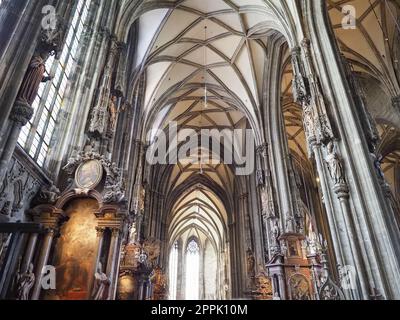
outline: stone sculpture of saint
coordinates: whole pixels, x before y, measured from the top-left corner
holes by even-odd
[[[255,259],[252,250],[249,248],[247,251],[247,272],[249,276],[253,277],[255,274]]]
[[[26,273],[17,275],[17,300],[29,300],[29,294],[34,284],[35,280],[35,276],[33,272],[33,264],[31,263]]]
[[[46,70],[45,65],[46,61],[49,57],[49,53],[44,52],[34,56],[31,61],[22,83],[18,95],[18,99],[24,102],[26,102],[31,106],[35,99],[37,95],[39,87],[41,82],[45,82],[51,80],[51,77],[45,77],[44,74]]]
[[[97,267],[97,270],[95,274],[95,280],[93,294],[93,300],[102,300],[107,299],[107,297],[109,289],[110,281],[107,276],[102,270],[102,265],[100,262]]]
[[[342,164],[340,159],[338,155],[335,151],[334,149],[334,145],[333,141],[330,141],[327,146],[327,152],[326,161],[331,177],[335,184],[341,184],[345,183],[344,172]]]
[[[115,96],[111,96],[113,97],[110,97],[109,107],[110,123],[110,127],[113,132],[116,129],[117,117],[118,112],[116,104],[117,104],[117,97]]]
[[[273,300],[281,300],[281,298],[278,292],[275,292],[273,296]]]

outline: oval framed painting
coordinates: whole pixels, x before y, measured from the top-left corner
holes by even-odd
[[[94,189],[100,182],[102,178],[103,174],[103,168],[101,163],[97,160],[91,160],[84,163],[80,164],[75,174],[75,180],[76,184],[79,188],[86,189]]]

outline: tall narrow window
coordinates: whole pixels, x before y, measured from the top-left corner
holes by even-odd
[[[73,67],[77,60],[77,53],[80,45],[85,23],[88,15],[89,6],[91,1],[79,0],[69,29],[67,34],[66,41],[59,60],[55,60],[54,57],[50,57],[46,63],[46,77],[49,73],[55,75],[51,82],[46,83],[42,83],[39,89],[38,95],[32,106],[34,110],[34,115],[31,120],[22,130],[18,142],[37,163],[40,167],[44,165],[49,150],[50,142],[57,124],[59,112],[63,105],[66,94],[66,89],[72,75]]]
[[[175,242],[175,243],[172,248],[170,253],[169,268],[169,292],[170,300],[176,300],[177,286],[178,265],[178,242]]]
[[[197,241],[193,239],[189,243],[187,247],[186,258],[186,287],[185,294],[186,300],[199,300],[199,279],[200,249]]]

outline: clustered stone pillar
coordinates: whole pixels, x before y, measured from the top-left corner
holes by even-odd
[[[358,252],[355,248],[353,228],[349,220],[349,192],[342,163],[337,151],[336,145],[330,125],[324,106],[322,97],[315,79],[309,79],[315,74],[310,70],[311,66],[301,63],[301,48],[294,48],[292,55],[292,61],[295,73],[295,77],[293,81],[293,88],[295,100],[302,105],[304,126],[310,157],[315,159],[316,164],[324,199],[325,206],[329,223],[331,227],[331,234],[336,254],[337,261],[339,265],[351,265],[356,267],[359,275],[359,279],[361,284],[365,283],[362,270],[359,263]],[[359,298],[363,297],[368,299],[367,289],[363,288],[364,295],[355,289],[353,295],[349,295],[348,298]],[[303,41],[303,47],[306,60],[309,58],[309,42]],[[339,224],[346,226],[347,233],[340,232],[337,228],[333,227]],[[337,210],[341,211],[342,215],[340,217]],[[308,78],[306,75],[306,69],[309,73]]]
[[[17,100],[13,108],[9,119],[10,121],[10,129],[3,151],[1,155],[0,166],[0,181],[3,180],[8,169],[8,165],[11,160],[22,127],[26,125],[33,115],[34,112],[33,109],[28,102],[21,100]]]
[[[21,266],[21,273],[23,273],[27,272],[32,261],[36,248],[36,246],[38,238],[38,234],[37,233],[33,233],[29,235],[28,243],[24,256]]]
[[[42,248],[41,246],[39,258],[36,265],[35,278],[35,283],[32,291],[31,300],[39,300],[42,286],[43,270],[47,264],[53,240],[55,233],[55,228],[51,227],[47,229],[43,239]]]
[[[110,282],[110,288],[109,293],[108,300],[113,300],[115,297],[118,271],[118,260],[120,253],[119,247],[120,245],[120,233],[121,235],[120,229],[116,228],[112,228],[110,248],[108,257],[107,272]]]
[[[103,227],[96,227],[96,242],[94,260],[92,268],[91,277],[90,277],[88,286],[90,294],[90,299],[92,294],[94,281],[94,275],[100,262],[101,256],[101,250],[103,246],[105,228]]]

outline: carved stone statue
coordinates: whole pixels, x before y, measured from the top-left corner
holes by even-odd
[[[275,292],[273,296],[273,300],[281,300],[281,297],[280,297],[278,292]]]
[[[327,146],[327,153],[325,161],[326,161],[330,174],[331,177],[335,185],[342,184],[346,184],[344,172],[341,160],[335,150],[334,142],[330,141]]]
[[[373,162],[374,166],[374,167],[378,175],[379,179],[384,180],[385,178],[385,177],[384,173],[382,169],[382,164],[383,158],[380,154],[379,156],[375,155],[375,153],[371,153],[371,158]]]
[[[265,184],[265,174],[263,170],[258,170],[256,171],[257,181],[257,186],[264,186]]]
[[[97,267],[97,270],[95,274],[95,280],[93,292],[93,300],[103,300],[107,299],[108,292],[109,290],[110,280],[109,280],[107,275],[102,271],[102,265],[100,262]]]
[[[19,91],[17,100],[21,101],[26,102],[31,106],[35,99],[37,95],[40,83],[45,82],[52,79],[49,77],[45,77],[44,74],[46,70],[45,63],[48,58],[50,54],[47,52],[43,52],[34,56],[31,61],[22,83]]]
[[[293,216],[288,216],[286,219],[286,232],[291,233],[295,232],[296,228],[296,224],[295,219]]]
[[[17,300],[29,300],[29,294],[34,284],[35,280],[35,276],[33,272],[33,266],[32,262],[29,266],[28,270],[23,274],[18,273],[17,276]]]
[[[142,187],[140,191],[139,206],[139,208],[140,212],[144,212],[145,207],[145,203],[146,191],[144,187]]]
[[[41,203],[52,204],[56,203],[60,195],[60,191],[56,186],[52,185],[50,186],[44,186],[39,193],[38,200]]]
[[[260,190],[261,201],[262,211],[266,213],[268,212],[268,196],[267,191],[264,185]]]
[[[109,126],[111,131],[114,132],[115,128],[116,130],[117,116],[118,112],[116,102],[117,104],[117,97],[114,95],[113,94],[110,98],[109,107],[108,105],[109,117]]]
[[[255,276],[255,259],[252,250],[249,248],[248,247],[247,254],[247,272],[248,276],[253,277]]]
[[[122,179],[115,184],[110,186],[106,186],[106,190],[104,194],[103,199],[105,203],[118,203],[122,202],[125,198],[124,189]]]
[[[277,221],[276,220],[272,227],[272,231],[271,242],[272,246],[276,247],[280,246],[279,245],[280,229]]]
[[[305,105],[303,108],[303,120],[306,137],[309,139],[315,135],[315,131],[314,121],[312,113],[312,109],[310,105]]]

